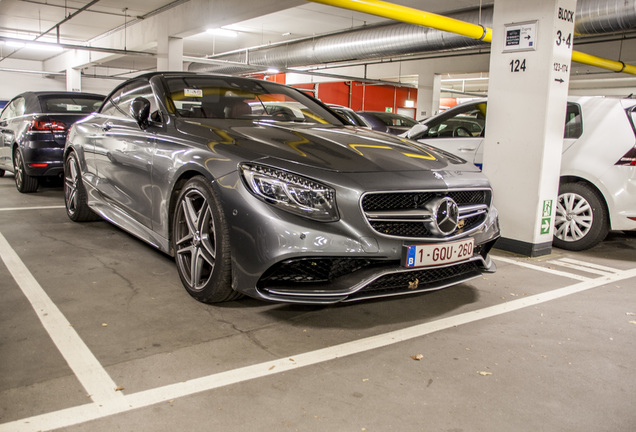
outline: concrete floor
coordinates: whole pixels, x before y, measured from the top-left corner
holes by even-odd
[[[532,259],[494,251],[499,272],[434,293],[325,307],[272,304],[246,299],[213,307],[196,302],[182,289],[173,260],[105,222],[77,224],[68,220],[63,207],[63,189],[53,184],[27,196],[19,193],[8,173],[0,182],[0,432],[57,430],[74,432],[125,431],[512,431],[635,431],[636,425],[636,238],[613,232],[604,243],[586,252],[572,253],[555,249],[551,255]]]

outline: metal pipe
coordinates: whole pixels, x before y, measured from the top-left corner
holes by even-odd
[[[374,15],[412,24],[428,27],[461,35],[467,37],[487,42],[491,42],[492,38],[492,30],[481,25],[469,23],[440,15],[386,2],[379,0],[307,0],[314,2],[347,9]]]
[[[393,4],[379,0],[307,0],[314,2],[374,15],[387,18],[458,34],[475,39],[491,42],[492,37],[492,30],[483,26],[457,20],[399,5]],[[615,61],[579,52],[572,51],[572,61],[618,72],[622,72],[636,75],[636,67],[619,61]],[[476,36],[481,28],[483,36]]]

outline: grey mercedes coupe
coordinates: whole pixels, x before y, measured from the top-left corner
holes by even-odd
[[[472,164],[435,148],[401,138],[344,124],[342,119],[319,101],[291,87],[260,80],[179,72],[145,74],[117,86],[97,112],[75,124],[69,132],[64,154],[65,199],[68,216],[74,221],[92,220],[99,216],[175,258],[178,273],[187,291],[199,301],[210,303],[233,300],[244,294],[262,300],[322,304],[414,293],[443,288],[495,270],[488,253],[499,235],[497,212],[492,205],[492,189],[483,174]]]

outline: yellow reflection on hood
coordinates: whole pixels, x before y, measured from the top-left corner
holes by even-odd
[[[352,149],[362,156],[365,155],[357,148],[364,148],[385,149],[394,151],[398,151],[393,147],[380,145],[358,144],[348,144]],[[407,157],[414,158],[430,160],[437,160],[434,156],[428,152],[422,149],[418,149],[421,153],[413,153],[399,152]]]

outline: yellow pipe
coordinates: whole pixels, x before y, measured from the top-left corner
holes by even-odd
[[[473,39],[482,40],[486,42],[491,42],[492,36],[492,30],[478,25],[431,13],[404,6],[397,5],[379,0],[309,0],[309,1],[352,10],[408,23],[432,28],[462,35]]]
[[[399,21],[432,28],[465,36],[471,38],[488,42],[492,42],[492,29],[482,26],[403,6],[379,0],[307,0],[314,2],[374,15]],[[619,61],[615,61],[579,52],[572,51],[572,61],[614,71],[636,75],[636,66],[625,64]]]
[[[636,66],[630,65],[619,61],[615,61],[591,55],[576,51],[573,51],[572,56],[572,61],[579,63],[586,64],[609,70],[616,72],[621,72],[636,75]]]

